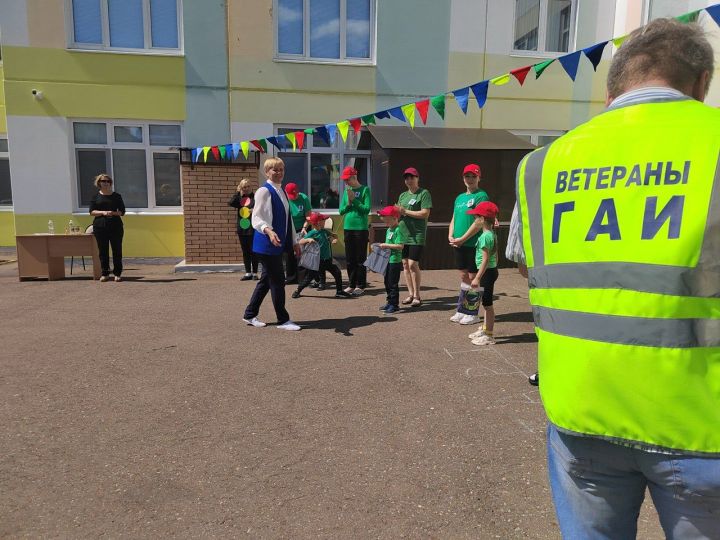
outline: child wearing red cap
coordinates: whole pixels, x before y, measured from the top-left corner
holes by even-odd
[[[320,263],[318,271],[309,270],[305,273],[296,290],[292,294],[292,298],[299,298],[303,289],[307,287],[313,278],[318,278],[319,274],[329,271],[335,280],[336,286],[335,298],[345,298],[353,296],[342,289],[342,276],[339,267],[333,263],[331,245],[331,243],[338,242],[335,234],[324,229],[324,223],[329,217],[319,213],[313,212],[307,217],[307,221],[312,225],[312,230],[308,231],[304,237],[297,242],[301,245],[316,242],[320,248]]]
[[[495,316],[493,301],[494,285],[498,277],[497,262],[497,235],[494,228],[499,209],[493,202],[485,201],[473,209],[467,211],[467,214],[475,216],[476,225],[481,226],[481,232],[477,240],[475,261],[478,271],[471,283],[472,288],[483,287],[482,302],[484,313],[484,324],[475,332],[469,335],[474,345],[490,345],[495,344],[493,337]]]
[[[342,171],[341,178],[346,183],[346,188],[343,192],[339,207],[339,213],[345,217],[343,222],[346,259],[346,265],[349,281],[349,286],[345,291],[356,296],[362,294],[367,286],[366,268],[364,264],[367,254],[369,234],[368,227],[368,215],[370,211],[371,199],[369,187],[360,184],[358,177],[358,172],[355,168],[348,166]]]
[[[399,283],[400,275],[403,270],[402,255],[404,246],[407,239],[407,228],[399,223],[400,213],[399,208],[395,206],[386,206],[377,213],[388,227],[386,234],[385,242],[380,244],[380,248],[390,250],[390,258],[384,274],[384,282],[386,290],[386,304],[379,308],[386,313],[394,313],[399,311]]]

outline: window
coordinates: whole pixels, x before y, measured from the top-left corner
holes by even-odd
[[[565,131],[543,130],[512,130],[511,133],[539,147],[547,145],[566,133]]]
[[[7,206],[13,206],[12,197],[10,175],[9,161],[8,140],[5,138],[0,138],[0,207]]]
[[[704,0],[644,0],[643,5],[643,24],[647,24],[650,21],[662,17],[675,17],[697,10],[701,9],[715,3]]]
[[[178,52],[181,48],[180,16],[181,12],[180,0],[67,0],[71,5],[72,24],[71,28],[72,34],[71,43],[74,48],[109,50],[151,50],[155,52]]]
[[[88,207],[90,201],[97,191],[93,181],[95,175],[106,172],[112,176],[115,183],[114,188],[121,193],[127,208],[163,210],[181,208],[181,191],[179,154],[176,148],[182,146],[182,130],[180,124],[167,124],[125,121],[104,122],[78,121],[73,123],[73,139],[75,150],[79,207]]]
[[[515,0],[515,22],[513,50],[516,52],[521,51],[532,51],[540,53],[562,53],[570,51],[572,41],[576,4],[576,0]]]
[[[284,160],[286,169],[284,182],[295,182],[301,190],[310,197],[313,208],[320,209],[338,209],[343,182],[340,178],[341,170],[348,165],[358,169],[358,179],[362,185],[370,185],[370,133],[364,129],[357,134],[350,128],[347,139],[344,144],[341,137],[338,133],[333,145],[329,145],[318,134],[306,135],[305,148],[301,151],[278,152],[277,156]],[[278,135],[296,131],[303,128],[279,127],[276,131]]]
[[[288,60],[308,60],[324,62],[335,62],[369,64],[373,61],[374,37],[375,0],[274,0],[276,46],[277,58]]]

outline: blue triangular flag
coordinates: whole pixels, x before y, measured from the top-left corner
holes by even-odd
[[[389,109],[388,111],[391,116],[403,122],[406,122],[406,118],[400,106]]]
[[[232,144],[226,144],[225,147],[225,151],[226,159],[232,161],[233,157],[232,148]]]
[[[285,134],[284,134],[277,136],[277,140],[279,145],[281,149],[286,149],[290,147],[290,143],[287,139]]]
[[[233,159],[237,159],[240,149],[240,145],[237,143],[232,143],[231,147],[232,149],[232,157]]]
[[[477,101],[478,108],[482,108],[484,106],[487,99],[488,89],[489,85],[489,81],[483,81],[470,87]]]
[[[375,113],[376,118],[381,119],[389,119],[390,117],[390,115],[388,111],[386,110],[378,112]]]
[[[193,148],[191,152],[192,158],[191,156],[192,162],[197,162],[199,156],[202,151],[202,148]]]
[[[282,150],[282,148],[278,142],[278,141],[277,137],[273,137],[275,136],[271,137],[267,137],[266,140],[269,142],[279,150]]]
[[[707,12],[710,16],[716,23],[716,24],[720,25],[720,4],[718,4],[705,8]]]
[[[330,142],[330,146],[334,145],[335,137],[336,139],[337,129],[337,125],[335,124],[328,124],[325,126],[328,132]]]
[[[330,138],[329,136],[328,129],[324,126],[320,126],[316,128],[315,127],[316,133],[316,134],[320,136],[323,141],[329,146],[331,146]]]
[[[577,51],[570,54],[562,56],[558,59],[568,75],[573,81],[575,80],[579,63],[580,56],[582,51]]]
[[[591,62],[595,71],[597,70],[597,67],[601,59],[604,49],[608,42],[609,41],[605,41],[584,49],[583,50],[586,56]]]
[[[467,114],[468,100],[470,87],[466,87],[465,88],[454,90],[453,94],[458,105],[465,115]]]

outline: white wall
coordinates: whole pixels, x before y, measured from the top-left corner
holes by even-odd
[[[27,8],[25,0],[0,0],[0,31],[2,35],[2,46],[29,46],[27,18]]]

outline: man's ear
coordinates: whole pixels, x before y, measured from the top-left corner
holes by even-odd
[[[609,92],[606,88],[606,97],[605,106],[608,107],[609,107],[612,102],[615,98],[609,94]]]
[[[709,87],[710,76],[710,72],[706,70],[707,71],[703,71],[693,85],[691,97],[699,101],[704,102],[707,96],[707,91]]]

